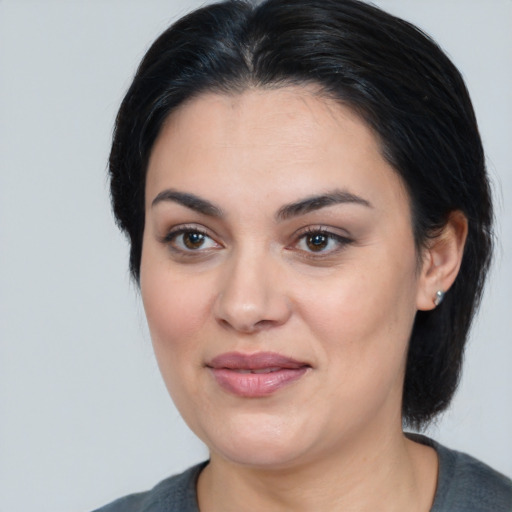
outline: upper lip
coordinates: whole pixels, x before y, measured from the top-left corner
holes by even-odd
[[[229,352],[217,356],[208,362],[206,366],[215,369],[228,369],[251,370],[258,370],[268,368],[273,368],[296,369],[311,366],[305,362],[296,360],[280,354],[271,352],[261,352],[250,354],[246,354],[238,352]]]

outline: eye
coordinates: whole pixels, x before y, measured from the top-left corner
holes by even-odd
[[[190,228],[184,227],[173,230],[166,235],[163,242],[169,244],[173,250],[184,252],[198,252],[221,247],[212,238],[202,231],[196,228]]]
[[[308,229],[307,232],[301,235],[296,246],[297,249],[310,253],[328,254],[341,249],[353,241],[348,238],[322,229]]]

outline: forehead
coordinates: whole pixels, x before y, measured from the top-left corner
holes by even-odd
[[[187,138],[194,138],[198,146],[214,144],[221,146],[227,143],[231,146],[240,145],[253,146],[257,144],[309,147],[316,149],[331,142],[343,132],[344,138],[357,138],[359,143],[378,149],[378,139],[373,132],[351,108],[327,97],[319,89],[312,86],[289,86],[280,88],[251,88],[239,93],[229,94],[205,93],[186,101],[169,116],[162,127],[161,134],[170,131]]]
[[[190,100],[171,114],[164,124],[153,148],[148,168],[147,195],[153,195],[166,186],[214,192],[224,187],[225,194],[234,189],[246,192],[251,199],[257,191],[266,197],[273,191],[280,190],[280,200],[294,200],[294,195],[302,194],[308,189],[315,193],[327,189],[340,188],[359,189],[350,191],[376,193],[379,189],[382,196],[404,195],[404,188],[398,175],[382,157],[377,137],[361,118],[349,108],[319,94],[312,88],[295,86],[276,89],[250,89],[234,95],[207,93]]]

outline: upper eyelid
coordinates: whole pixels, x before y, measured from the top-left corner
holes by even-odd
[[[321,233],[325,235],[339,238],[352,239],[351,234],[345,229],[331,226],[321,225],[310,225],[299,229],[295,231],[294,236],[298,239],[308,234]]]
[[[352,241],[352,236],[344,229],[336,227],[323,225],[308,225],[296,230],[291,236],[294,244],[298,243],[301,239],[310,234],[320,233],[331,238],[339,240]],[[219,238],[212,230],[202,225],[193,223],[187,223],[183,224],[180,224],[167,229],[164,235],[159,237],[160,241],[167,244],[172,238],[186,232],[198,232],[214,240],[217,244],[222,245],[218,240]]]
[[[348,243],[354,241],[350,237],[329,231],[315,230],[307,231],[303,233],[296,238],[297,243],[301,240],[309,235],[321,234],[322,235],[340,242],[344,242]]]
[[[168,238],[174,235],[180,234],[184,232],[197,232],[214,239],[215,236],[211,234],[211,230],[203,226],[196,224],[180,224],[175,226],[174,226],[165,230],[165,235],[161,238]]]
[[[223,246],[213,237],[204,230],[197,227],[189,227],[181,225],[170,229],[163,237],[160,237],[160,242],[169,248],[171,251],[184,257],[199,257],[200,255],[204,255],[213,250],[217,250]],[[199,233],[207,238],[214,243],[218,247],[209,247],[193,249],[181,247],[179,247],[180,244],[176,242],[176,239],[186,233],[192,233]]]
[[[163,236],[157,237],[162,244],[172,246],[173,241],[179,236],[185,233],[190,232],[196,232],[201,234],[213,241],[215,244],[220,245],[216,238],[210,235],[206,230],[196,227],[177,226],[177,227],[169,229]],[[176,250],[186,252],[190,252],[180,248],[173,248]],[[201,252],[198,248],[197,252]],[[191,253],[196,251],[190,251]]]
[[[337,243],[339,247],[326,251],[318,251],[316,254],[314,251],[300,250],[309,258],[317,258],[327,257],[343,249],[354,242],[354,239],[344,230],[344,234],[341,234],[334,231],[334,228],[329,228],[325,226],[308,226],[296,233],[295,240],[292,245],[287,247],[296,247],[306,237],[311,235],[320,234],[329,238]]]

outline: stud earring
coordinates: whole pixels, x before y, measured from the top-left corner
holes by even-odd
[[[436,307],[440,305],[443,300],[445,296],[445,292],[441,290],[438,290],[435,295],[433,302]]]

